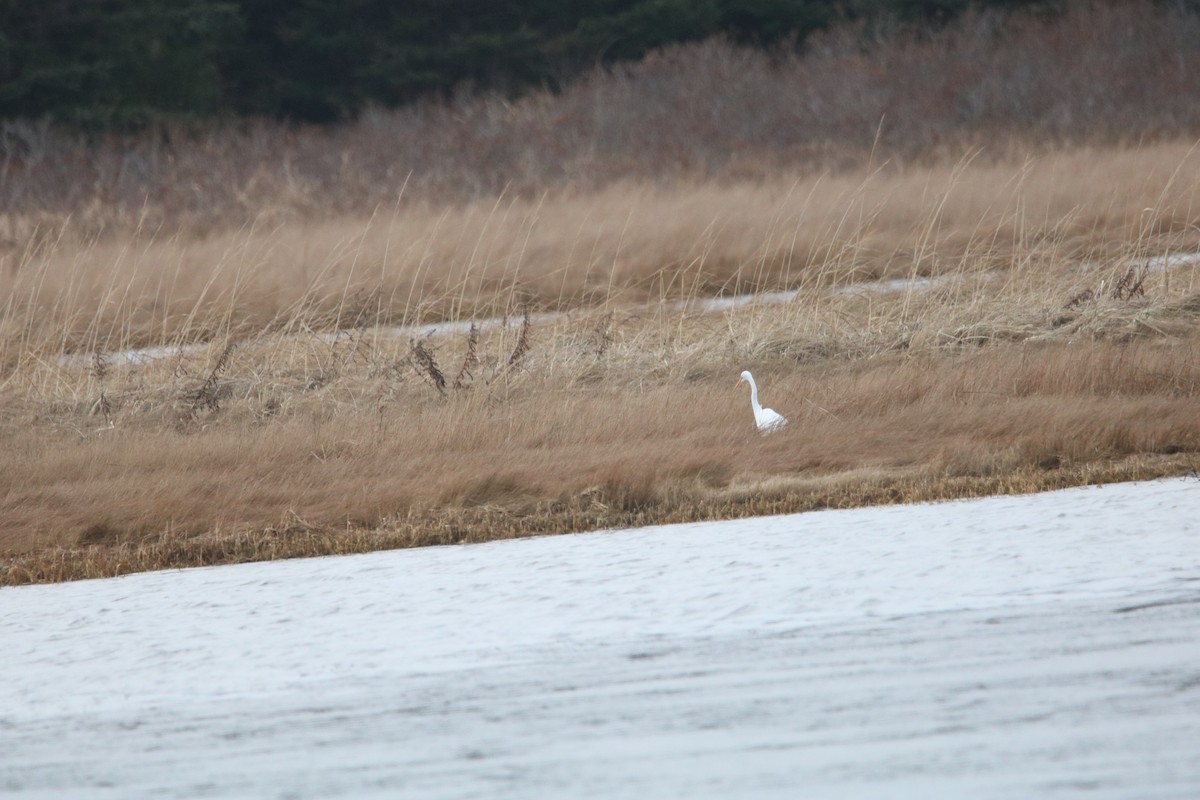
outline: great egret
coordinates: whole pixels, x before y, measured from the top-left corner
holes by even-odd
[[[751,390],[751,402],[756,424],[760,432],[764,435],[770,434],[786,426],[787,419],[772,409],[762,407],[758,400],[758,392],[756,383],[750,371],[742,371],[737,386],[744,381],[749,383]]]

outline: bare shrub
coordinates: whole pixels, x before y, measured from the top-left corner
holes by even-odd
[[[222,349],[203,383],[188,395],[188,412],[193,419],[201,410],[218,411],[220,407],[220,377],[228,368],[231,355],[236,346],[235,342],[228,342]]]
[[[524,312],[522,322],[518,332],[517,339],[512,351],[507,360],[507,367],[512,368],[521,364],[530,349],[530,315],[527,307]]]
[[[1123,300],[1128,300],[1136,296],[1145,296],[1144,283],[1148,273],[1144,268],[1140,269],[1131,266],[1113,286],[1111,294],[1114,299]]]
[[[409,360],[415,371],[424,378],[442,395],[446,395],[446,379],[438,365],[435,357],[422,340],[413,339],[410,344]]]
[[[466,348],[462,363],[453,383],[453,388],[457,391],[469,386],[474,377],[472,371],[479,363],[477,351],[479,339],[479,329],[476,323],[472,321],[467,335]]]

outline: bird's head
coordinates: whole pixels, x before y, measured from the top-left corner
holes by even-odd
[[[743,371],[740,376],[735,386],[740,386],[744,382],[750,382],[752,379],[751,373],[748,371]]]

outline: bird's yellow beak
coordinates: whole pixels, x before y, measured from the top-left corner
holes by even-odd
[[[744,382],[744,378],[741,377],[740,376],[735,384],[735,388],[740,385]]]

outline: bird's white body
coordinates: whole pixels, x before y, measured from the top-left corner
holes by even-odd
[[[738,384],[744,381],[749,383],[751,390],[751,402],[756,424],[760,432],[764,435],[770,434],[786,426],[788,419],[772,409],[765,408],[759,403],[757,385],[750,371],[742,371]]]

